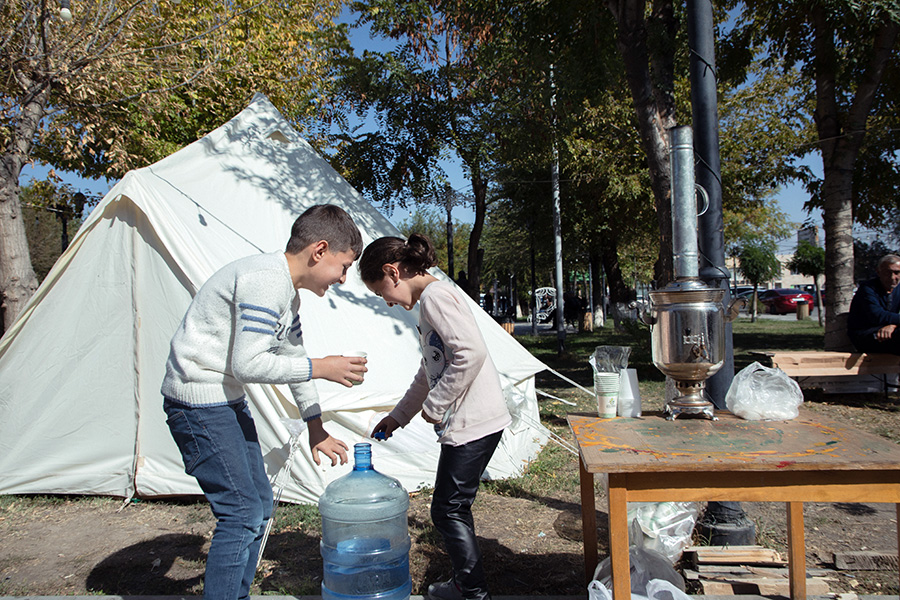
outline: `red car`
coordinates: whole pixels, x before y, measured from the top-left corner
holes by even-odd
[[[810,294],[798,289],[791,289],[777,288],[764,291],[759,294],[759,300],[766,308],[768,313],[777,314],[786,314],[796,312],[798,302],[804,301],[807,302],[811,309],[813,305],[813,296]]]

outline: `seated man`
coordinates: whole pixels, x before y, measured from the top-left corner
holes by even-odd
[[[858,351],[864,353],[887,353],[900,354],[900,293],[892,293],[900,282],[900,257],[888,254],[879,260],[876,271],[877,277],[865,281],[860,284],[852,300],[847,323],[849,338]]]

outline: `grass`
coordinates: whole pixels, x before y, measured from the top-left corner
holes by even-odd
[[[302,528],[305,532],[321,534],[321,518],[316,505],[308,504],[295,504],[283,502],[279,504],[277,511],[277,517],[274,528],[274,533],[281,533]]]

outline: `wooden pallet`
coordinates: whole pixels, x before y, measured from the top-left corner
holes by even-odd
[[[848,552],[833,553],[834,563],[835,567],[840,570],[877,570],[898,571],[898,555],[894,553],[889,553],[873,551],[848,551]]]
[[[891,354],[867,354],[843,352],[809,351],[766,351],[750,353],[763,364],[781,369],[790,377],[822,377],[856,375],[880,375],[900,373],[900,356]]]
[[[684,569],[685,579],[697,581],[703,595],[737,595],[790,596],[789,572],[786,563],[776,551],[758,546],[719,546],[715,547],[693,546],[684,550],[684,557],[692,562],[694,569]],[[826,595],[830,593],[828,581],[834,579],[832,571],[816,569],[807,571],[807,595]]]
[[[896,385],[889,383],[888,376],[900,373],[900,356],[892,354],[867,354],[844,352],[806,351],[758,351],[750,353],[757,361],[766,366],[779,368],[790,377],[795,378],[802,387],[822,387],[827,392],[846,393],[869,392],[883,390],[885,394]]]

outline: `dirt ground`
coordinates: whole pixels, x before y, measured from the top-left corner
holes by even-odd
[[[200,591],[205,555],[215,522],[204,501],[136,502],[123,506],[122,500],[69,498],[37,502],[25,497],[0,503],[0,595],[71,595],[91,593],[126,595],[196,594]],[[535,595],[584,594],[580,507],[576,490],[556,497],[515,497],[481,492],[475,505],[476,525],[494,595],[530,594]],[[833,568],[832,553],[859,549],[897,553],[897,514],[893,505],[869,504],[808,504],[805,510],[808,567]],[[318,594],[322,567],[316,531],[301,521],[279,529],[270,538],[253,593]],[[807,408],[900,442],[900,400],[861,396],[842,396],[839,402],[826,398],[804,403]],[[413,494],[409,516],[413,548],[410,556],[414,593],[421,594],[430,582],[445,578],[450,566],[430,525],[428,492]],[[757,527],[757,543],[785,552],[785,512],[782,504],[748,503],[741,505]],[[830,584],[831,591],[876,594],[898,594],[897,571],[844,571]],[[606,513],[602,509],[598,515],[601,541],[606,537]],[[577,474],[577,464],[573,458],[571,467]],[[600,496],[597,507],[606,505]]]

